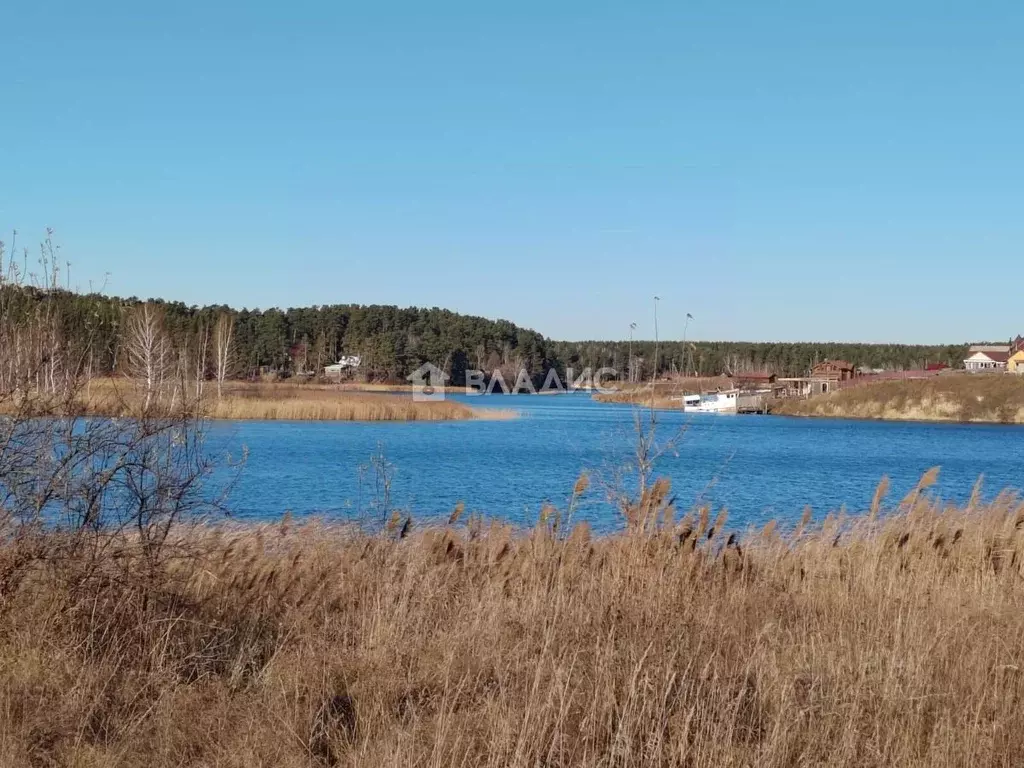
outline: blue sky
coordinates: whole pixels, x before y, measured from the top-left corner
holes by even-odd
[[[52,226],[78,286],[106,282],[108,292],[262,308],[346,302],[436,306],[515,321],[557,338],[625,338],[631,320],[652,336],[652,296],[658,293],[661,335],[680,336],[686,312],[695,315],[688,334],[695,338],[936,342],[1002,338],[1024,331],[1024,45],[1024,6],[1014,2],[577,2],[197,2],[182,0],[153,8],[129,2],[54,3],[41,0],[0,6],[5,43],[0,66],[0,228],[34,243]]]

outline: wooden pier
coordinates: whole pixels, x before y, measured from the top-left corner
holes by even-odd
[[[768,407],[769,397],[768,393],[752,393],[748,394],[741,394],[737,399],[737,413],[744,414],[763,414],[768,412]]]

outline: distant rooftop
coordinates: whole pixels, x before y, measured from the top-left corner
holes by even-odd
[[[975,355],[980,354],[991,361],[998,363],[1006,363],[1010,356],[1010,352],[1009,347],[995,348],[990,347],[982,349],[972,349],[968,359],[972,359]]]

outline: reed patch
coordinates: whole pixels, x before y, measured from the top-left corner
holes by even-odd
[[[446,525],[422,526],[407,516],[373,536],[344,526],[292,520],[257,526],[177,527],[155,562],[137,548],[131,534],[10,531],[0,547],[0,759],[4,765],[272,765],[717,766],[1013,764],[1024,751],[1024,614],[1024,506],[1013,494],[952,509],[928,496],[934,472],[902,500],[888,503],[884,485],[865,516],[806,516],[795,529],[771,523],[759,531],[731,531],[725,511],[706,507],[679,515],[667,482],[656,482],[624,512],[625,529],[614,536],[594,537],[585,523],[569,525],[574,500],[589,484],[581,477],[564,511],[551,506],[529,530],[515,529],[457,506]],[[75,536],[89,536],[90,546],[70,547]]]

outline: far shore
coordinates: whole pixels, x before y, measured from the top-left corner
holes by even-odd
[[[205,382],[197,404],[194,382],[186,387],[184,397],[191,400],[191,407],[204,418],[218,420],[407,422],[426,421],[508,420],[517,417],[516,411],[494,408],[476,408],[452,400],[420,401],[396,393],[408,388],[364,390],[339,389],[337,385],[227,381],[218,395],[216,382]],[[146,398],[146,388],[143,382],[126,378],[107,377],[94,379],[83,386],[72,410],[83,416],[129,417],[139,413]],[[159,388],[152,397],[157,412],[180,413],[181,387],[168,386]],[[1,409],[9,413],[15,404],[6,402]]]
[[[682,410],[682,394],[728,388],[732,385],[728,377],[719,377],[681,377],[670,380],[665,380],[638,382],[620,382],[616,384],[616,391],[594,394],[593,399],[600,403],[652,407],[657,410]]]
[[[769,402],[770,414],[795,417],[895,421],[1024,425],[1024,377],[1005,374],[961,374],[922,379],[877,381],[806,399],[779,399]],[[629,405],[664,410],[682,410],[681,395],[685,392],[709,391],[732,386],[727,378],[689,379],[621,384],[616,392],[594,394],[594,400],[604,403]]]
[[[779,400],[772,405],[771,413],[789,416],[919,422],[939,422],[1016,425],[1024,424],[1024,377],[1002,374],[964,374],[916,380],[897,380],[876,382],[802,400]]]

